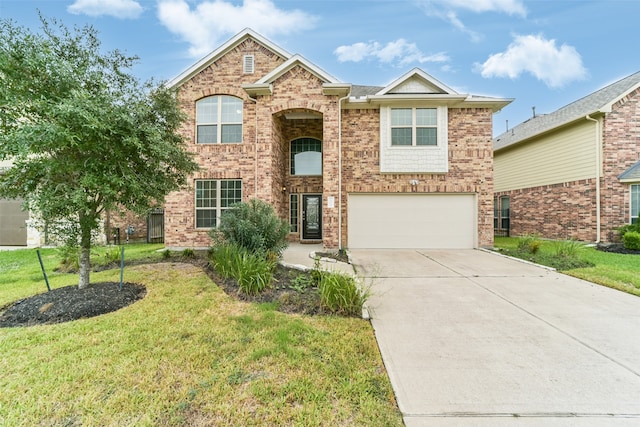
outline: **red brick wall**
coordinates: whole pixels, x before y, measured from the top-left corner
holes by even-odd
[[[595,180],[583,180],[567,183],[496,193],[497,197],[510,196],[510,236],[518,236],[533,234],[552,239],[574,239],[584,241],[595,241]]]
[[[606,115],[603,127],[603,138],[605,142],[603,149],[603,185],[601,190],[602,206],[602,220],[603,228],[601,238],[606,241],[612,241],[618,239],[616,228],[629,222],[630,201],[629,184],[620,183],[617,177],[627,169],[640,160],[640,89],[634,91],[614,104],[610,113]]]
[[[346,217],[348,210],[348,193],[372,192],[379,193],[417,192],[426,193],[478,193],[478,242],[480,246],[493,246],[493,166],[492,143],[492,112],[488,109],[450,109],[448,113],[449,172],[445,174],[379,174],[380,114],[379,109],[343,110],[342,127],[343,176],[342,211],[343,215],[342,230],[343,244],[348,247]],[[413,179],[419,180],[419,185],[413,190],[409,183]]]

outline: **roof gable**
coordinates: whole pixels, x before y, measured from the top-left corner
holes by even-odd
[[[494,138],[494,150],[499,150],[568,124],[592,114],[611,113],[612,106],[622,98],[632,91],[640,87],[640,72],[631,75],[567,105],[549,114],[536,116],[514,127],[510,130]]]
[[[305,69],[314,75],[324,83],[339,83],[339,80],[334,77],[319,67],[309,61],[300,55],[296,54],[289,58],[289,59],[256,82],[256,84],[270,84],[295,67],[299,66]]]
[[[245,28],[222,45],[204,57],[167,83],[168,87],[175,87],[179,86],[206,68],[240,44],[250,38],[263,46],[269,50],[285,59],[290,59],[292,55],[285,50],[249,28]]]
[[[617,177],[622,182],[640,182],[640,161],[639,161],[633,165]]]
[[[418,68],[415,68],[394,81],[380,91],[375,95],[400,94],[458,94],[457,92],[442,83],[430,75]]]

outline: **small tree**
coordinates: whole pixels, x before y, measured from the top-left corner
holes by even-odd
[[[0,160],[9,159],[13,163],[0,177],[0,196],[25,199],[26,208],[37,211],[45,221],[70,221],[76,223],[77,235],[67,236],[80,244],[79,267],[79,288],[89,285],[91,232],[98,229],[102,212],[120,207],[142,214],[161,204],[168,193],[185,185],[186,176],[197,169],[178,131],[184,119],[173,91],[152,82],[140,83],[129,71],[137,59],[117,51],[101,54],[97,32],[90,26],[71,30],[54,20],[49,22],[41,16],[43,34],[35,34],[6,20],[0,21]]]
[[[218,230],[212,232],[220,232],[228,242],[237,244],[253,252],[264,253],[271,252],[280,256],[287,245],[286,237],[289,232],[289,224],[277,216],[272,206],[260,199],[252,199],[247,202],[236,203],[231,209],[224,212],[221,218]]]

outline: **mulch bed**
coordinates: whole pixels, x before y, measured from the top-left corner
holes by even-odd
[[[143,298],[146,294],[146,287],[133,283],[124,283],[121,291],[118,282],[94,283],[83,289],[73,286],[59,288],[17,301],[6,307],[0,307],[0,327],[17,327],[59,323],[97,316],[121,309]],[[210,278],[228,294],[239,300],[258,303],[274,303],[277,310],[286,313],[295,313],[311,315],[322,314],[319,293],[317,287],[308,287],[302,290],[295,280],[297,276],[312,274],[279,265],[275,272],[274,286],[256,295],[247,295],[240,292],[237,282],[233,279],[224,279],[200,257],[190,258],[173,257],[163,262],[187,262],[203,268]]]
[[[82,290],[75,286],[70,286],[54,289],[50,291],[17,301],[0,314],[0,327],[32,326],[33,325],[58,323],[96,316],[118,310],[131,304],[143,298],[146,294],[146,287],[137,284],[124,282],[121,291],[119,282],[103,282],[91,284]]]
[[[608,244],[598,244],[597,247],[598,250],[606,252],[624,254],[631,254],[640,255],[640,251],[634,250],[626,249],[622,243],[612,243]]]

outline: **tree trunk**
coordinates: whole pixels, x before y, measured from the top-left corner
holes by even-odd
[[[90,282],[90,270],[91,268],[90,263],[91,233],[92,229],[87,223],[86,219],[83,214],[80,214],[80,220],[81,236],[79,260],[79,289],[82,289],[88,286]]]

